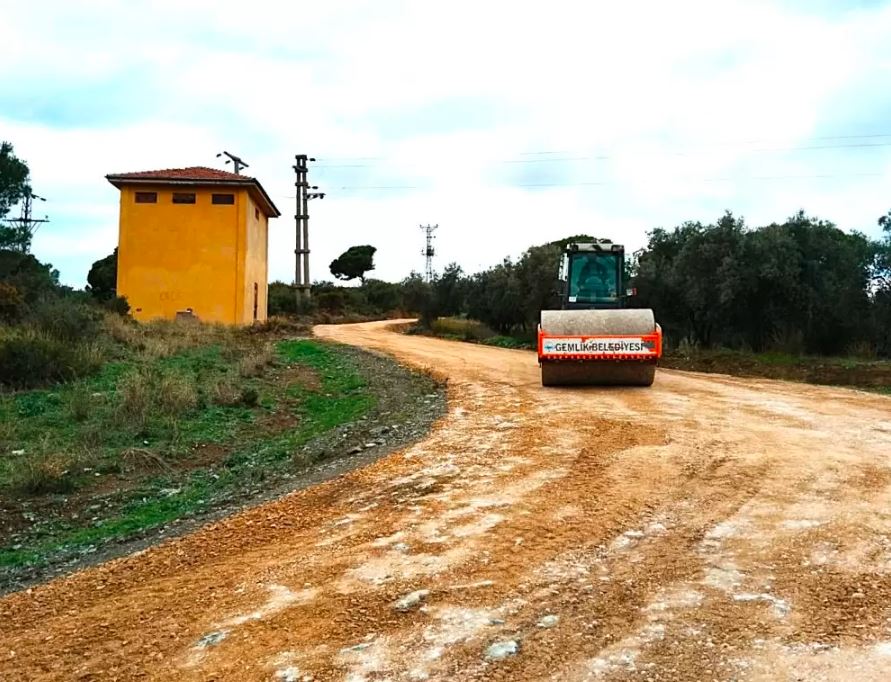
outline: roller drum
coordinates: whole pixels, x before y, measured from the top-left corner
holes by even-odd
[[[546,310],[541,312],[541,328],[546,334],[577,336],[613,335],[639,335],[652,334],[656,327],[654,315],[652,309],[615,309],[611,310]]]

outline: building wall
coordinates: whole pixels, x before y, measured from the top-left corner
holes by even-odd
[[[254,321],[254,286],[256,283],[256,321],[267,320],[268,266],[268,218],[247,193],[244,217],[246,227],[245,244],[245,255],[242,310],[243,320],[247,323]]]
[[[128,298],[134,318],[142,321],[159,318],[174,318],[176,313],[191,308],[194,314],[203,321],[229,323],[250,323],[254,316],[244,316],[246,217],[248,204],[252,203],[246,190],[233,188],[211,188],[139,185],[121,188],[118,269],[118,293]],[[195,204],[173,204],[173,192],[195,192]],[[214,205],[211,200],[212,193],[234,194],[234,205]],[[157,192],[157,203],[135,203],[135,192]],[[252,277],[260,272],[253,266]],[[265,278],[260,281],[265,293]]]

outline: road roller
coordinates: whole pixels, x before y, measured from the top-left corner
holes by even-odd
[[[624,247],[603,238],[589,243],[570,243],[565,248],[560,266],[561,310],[542,310],[538,332],[538,355],[543,386],[586,385],[651,386],[654,380],[657,363],[662,353],[662,332],[651,309],[632,308],[627,305],[634,291],[624,289]]]

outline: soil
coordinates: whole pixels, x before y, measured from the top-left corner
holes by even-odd
[[[533,354],[393,333],[383,323],[316,328],[323,337],[393,354],[401,362],[442,373],[449,378],[449,410],[426,438],[356,470],[214,523],[157,547],[0,599],[0,679],[75,680],[646,680],[886,680],[891,670],[891,398],[836,388],[660,369],[653,388],[542,388]]]
[[[204,524],[364,465],[422,437],[445,411],[445,389],[425,375],[413,372],[382,355],[343,346],[342,352],[349,356],[375,396],[376,404],[370,413],[356,422],[347,424],[315,438],[296,453],[294,469],[277,479],[268,476],[263,488],[244,486],[207,512],[180,519],[170,524],[140,533],[123,541],[111,541],[91,553],[51,562],[48,566],[22,567],[0,571],[0,594],[25,587],[148,547],[162,540],[190,532]],[[128,458],[124,472],[103,477],[101,483],[66,495],[35,501],[25,497],[0,500],[0,538],[14,538],[17,532],[24,538],[30,530],[58,518],[86,519],[95,514],[106,514],[120,506],[122,495],[142,483],[146,472],[135,470],[141,467],[155,467],[157,474],[167,469],[179,472],[212,467],[223,461],[232,451],[232,446],[199,443],[188,456],[167,461],[135,456]],[[295,426],[300,418],[293,411],[281,408],[258,422],[255,427],[270,435]],[[289,384],[298,382],[310,388],[319,388],[319,377],[309,368],[295,366],[275,371],[277,381]],[[379,423],[387,424],[383,435]],[[309,467],[300,462],[314,462]]]
[[[891,362],[862,360],[850,361],[834,358],[804,357],[797,361],[791,360],[785,364],[765,362],[759,355],[716,350],[686,354],[679,352],[667,353],[659,362],[664,368],[720,373],[745,377],[760,377],[835,386],[847,386],[871,389],[891,389]]]

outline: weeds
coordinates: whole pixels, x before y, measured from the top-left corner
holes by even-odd
[[[68,398],[68,413],[71,419],[77,422],[83,422],[87,420],[92,411],[92,406],[93,398],[91,392],[83,385],[78,385],[71,392]]]
[[[17,473],[13,481],[13,488],[27,494],[35,495],[51,493],[64,493],[72,491],[77,485],[72,472],[74,462],[72,457],[65,455],[43,455],[27,456],[21,466],[17,468]]]
[[[194,378],[174,373],[166,373],[161,375],[157,382],[157,387],[155,396],[157,406],[160,412],[170,416],[178,417],[191,410],[195,409],[198,403],[198,394]]]

